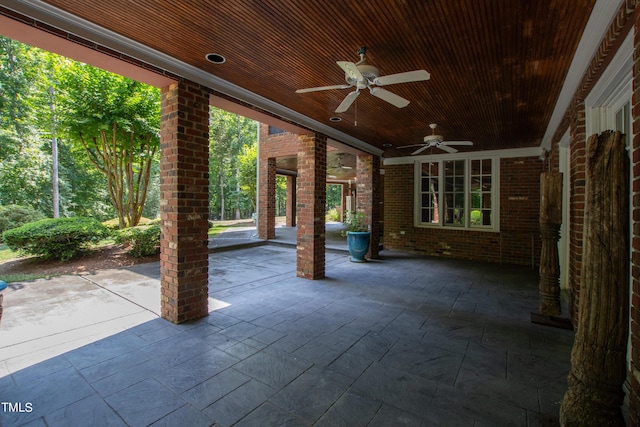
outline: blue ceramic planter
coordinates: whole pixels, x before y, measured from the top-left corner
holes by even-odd
[[[370,232],[353,232],[349,231],[351,232],[347,232],[347,237],[348,249],[351,256],[349,261],[356,262],[366,262],[366,259],[364,257],[367,253],[369,248],[370,240]]]

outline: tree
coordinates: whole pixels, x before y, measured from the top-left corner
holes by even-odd
[[[11,155],[19,154],[25,145],[25,141],[36,133],[33,124],[35,100],[38,96],[34,83],[38,78],[41,62],[37,49],[4,37],[0,37],[0,128],[3,132],[0,136],[0,158],[5,158]]]
[[[210,211],[216,217],[222,219],[228,218],[230,213],[239,210],[249,215],[255,208],[252,204],[256,194],[251,195],[247,194],[243,187],[250,191],[250,187],[246,187],[247,184],[243,177],[245,173],[241,164],[239,159],[242,155],[244,146],[254,147],[257,142],[257,122],[217,108],[210,108],[210,157],[209,161],[210,177],[209,193],[210,197]],[[253,180],[257,178],[254,173]],[[245,154],[251,156],[250,152]]]
[[[252,212],[256,212],[257,179],[257,144],[245,145],[242,148],[240,153],[237,157],[239,174],[238,177],[240,188],[244,194],[244,196],[248,203]]]
[[[328,211],[342,205],[342,184],[328,184],[326,188],[326,210]]]
[[[109,198],[118,218],[120,228],[137,225],[141,218],[151,180],[152,165],[158,161],[160,108],[159,92],[156,88],[80,63],[72,62],[59,70],[58,76],[60,97],[60,123],[66,130],[69,140],[82,148],[90,162],[105,176]]]
[[[50,177],[47,171],[50,170],[50,159],[45,153],[38,129],[38,122],[36,112],[40,95],[36,83],[39,79],[43,61],[39,51],[34,48],[4,37],[0,37],[0,205],[18,204],[32,207],[42,212],[50,211],[50,199],[41,197],[50,190]]]

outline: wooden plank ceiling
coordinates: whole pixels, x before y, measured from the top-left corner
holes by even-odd
[[[447,140],[472,140],[474,147],[459,147],[461,151],[539,146],[595,0],[372,0],[368,1],[230,0],[167,1],[163,0],[46,0],[50,4],[199,68],[384,150],[384,157],[409,155],[413,149],[394,149],[405,144],[418,144],[430,132],[429,123],[438,123],[438,132]],[[352,88],[297,94],[296,89],[344,83],[344,73],[335,61],[358,61],[357,48],[367,46],[366,61],[386,75],[424,68],[432,75],[429,81],[398,84],[384,88],[411,101],[407,107],[399,109],[364,91],[348,111],[337,115],[334,111]],[[225,64],[215,65],[204,59],[207,53],[218,53],[226,58]],[[333,116],[343,119],[335,124],[329,120]]]

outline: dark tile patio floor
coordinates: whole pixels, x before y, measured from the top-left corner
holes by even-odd
[[[0,402],[30,403],[31,412],[0,411],[0,425],[7,426],[349,426],[555,426],[566,385],[573,332],[531,324],[528,317],[538,306],[537,273],[529,268],[428,258],[383,251],[380,259],[363,264],[351,263],[343,252],[326,252],[326,280],[309,281],[295,277],[295,248],[268,245],[210,254],[210,316],[178,326],[159,318],[159,269],[157,263],[13,285],[5,294],[6,311],[0,330]]]

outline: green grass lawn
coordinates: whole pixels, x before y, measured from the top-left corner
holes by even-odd
[[[4,275],[0,277],[0,279],[8,283],[33,280],[40,278],[47,278],[52,276],[50,275],[26,274],[12,274],[10,275]],[[6,262],[19,257],[19,254],[13,251],[4,243],[0,243],[0,263]],[[208,235],[213,238],[231,227],[226,225],[215,225],[208,231]],[[103,246],[114,243],[113,238],[108,238],[96,244],[95,247]]]
[[[35,279],[52,277],[50,275],[28,274],[10,274],[0,276],[0,280],[2,280],[8,283],[35,280]],[[19,255],[13,251],[4,244],[0,244],[0,263],[3,262],[18,258]]]
[[[209,229],[208,234],[210,237],[214,237],[223,232],[227,229],[231,227],[228,226],[220,225],[214,225],[213,227]]]
[[[9,248],[3,243],[1,243],[0,246],[0,262],[2,262],[13,259],[18,257],[18,255]]]

